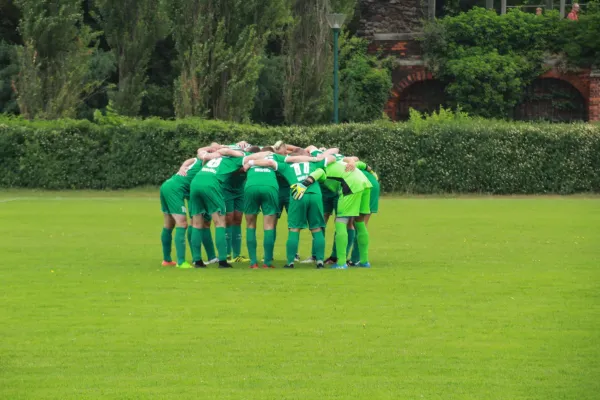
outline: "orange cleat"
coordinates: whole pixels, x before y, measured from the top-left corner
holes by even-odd
[[[265,264],[263,265],[263,269],[267,269],[271,268],[273,269],[276,267],[273,265],[269,266]]]
[[[162,264],[163,267],[174,267],[178,264],[174,261],[163,261]]]
[[[257,269],[259,268],[258,265],[259,264],[253,264],[248,268],[253,269]]]

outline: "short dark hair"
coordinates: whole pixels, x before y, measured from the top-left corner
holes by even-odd
[[[246,151],[250,153],[258,153],[261,149],[257,146],[252,146],[250,147],[249,147]]]
[[[302,155],[304,155],[308,152],[305,149],[301,148],[297,148],[290,154],[293,156]]]
[[[274,152],[274,150],[272,146],[266,146],[262,148],[261,151],[265,151]]]

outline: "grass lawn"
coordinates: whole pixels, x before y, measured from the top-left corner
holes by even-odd
[[[372,270],[316,270],[306,264],[295,270],[249,270],[239,263],[234,270],[175,270],[161,267],[160,233],[162,221],[157,193],[146,191],[105,193],[91,192],[53,193],[2,191],[0,195],[0,399],[275,399],[598,399],[600,395],[600,198],[562,197],[501,198],[385,198],[370,225]],[[283,265],[286,231],[280,228],[276,248],[277,265]],[[301,233],[301,256],[309,256],[309,234]]]

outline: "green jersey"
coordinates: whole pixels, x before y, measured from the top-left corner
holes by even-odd
[[[324,169],[327,176],[324,185],[329,189],[335,192],[342,192],[342,194],[346,195],[360,192],[367,188],[371,188],[372,185],[366,176],[358,169],[348,172],[346,170],[347,162],[339,161],[328,165]]]
[[[290,193],[290,185],[287,180],[284,176],[280,174],[276,174],[277,181],[279,185],[279,198],[285,198],[289,197]],[[284,163],[286,156],[281,155],[274,152],[269,158],[273,159],[274,161]]]
[[[259,186],[272,187],[279,190],[279,186],[276,173],[273,169],[268,167],[252,166],[247,172],[247,179],[245,184],[245,188],[255,186]],[[268,159],[273,159],[272,155],[265,158]]]
[[[205,185],[214,185],[222,187],[227,187],[231,178],[242,166],[244,157],[231,157],[226,156],[214,159],[207,162],[195,176],[194,181],[200,181]]]
[[[190,184],[202,167],[202,160],[195,158],[193,163],[187,168],[187,172],[186,176],[182,176],[177,174],[173,175],[169,180],[169,183],[182,188],[184,193],[186,197],[189,197]]]
[[[307,162],[293,163],[291,164],[283,162],[277,162],[277,172],[286,179],[289,185],[300,183],[306,179],[311,173],[320,168],[325,170],[326,166],[325,160],[317,162]],[[321,194],[320,185],[312,185],[307,189],[306,193],[310,193]]]
[[[338,192],[337,188],[334,190],[325,185],[325,182],[319,182],[320,187],[324,197],[327,198],[335,198],[338,196]],[[310,153],[312,157],[316,157],[324,153],[320,150],[315,150]],[[341,161],[345,158],[343,155],[339,154],[334,154],[336,155],[332,155],[335,157],[336,161]]]

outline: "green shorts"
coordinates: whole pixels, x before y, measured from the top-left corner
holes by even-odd
[[[190,209],[191,208],[189,198],[186,199],[188,206],[188,215],[191,220],[193,216]],[[204,220],[209,222],[212,221],[212,216],[210,215],[203,214],[202,216]]]
[[[347,195],[341,195],[338,202],[336,216],[339,217],[356,217],[362,214],[370,214],[370,195],[371,189],[369,188],[360,192]]]
[[[268,186],[252,186],[245,189],[243,199],[244,197],[244,208],[243,212],[248,215],[258,215],[262,209],[263,216],[278,214],[279,208],[278,189]]]
[[[380,186],[379,182],[375,182],[377,183],[373,183],[373,187],[369,190],[371,190],[370,197],[370,210],[371,214],[377,213],[378,212],[380,193]]]
[[[160,199],[162,212],[166,214],[185,215],[187,212],[185,202],[186,193],[181,185],[168,180],[162,184],[160,188]]]
[[[225,190],[223,192],[225,200],[226,208],[226,213],[231,213],[235,211],[243,212],[244,208],[244,191],[238,192],[232,192]]]
[[[288,192],[287,196],[279,196],[279,211],[277,215],[277,218],[281,218],[281,216],[284,210],[284,208],[289,215],[290,195]]]
[[[197,185],[192,185],[189,203],[191,217],[200,214],[204,216],[211,216],[215,213],[222,215],[226,215],[226,207],[224,197],[220,187],[212,185],[205,185],[199,184]]]
[[[338,194],[333,192],[325,187],[321,186],[323,209],[325,214],[333,214],[336,209],[338,198]]]
[[[303,229],[307,227],[310,229],[315,229],[325,227],[325,222],[323,212],[323,204],[320,194],[311,193],[307,193],[299,200],[291,200],[288,211],[288,227],[291,229]]]

